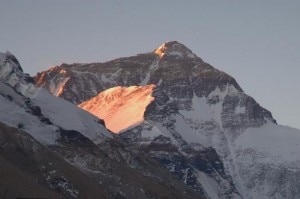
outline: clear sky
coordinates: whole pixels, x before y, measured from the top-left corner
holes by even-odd
[[[218,0],[153,0],[149,1],[135,0],[103,0],[0,0],[0,51],[10,50],[18,58],[25,72],[32,74],[63,62],[67,63],[80,62],[98,62],[107,61],[114,58],[128,56],[144,52],[152,51],[166,41],[176,40],[184,44],[205,61],[234,77],[246,93],[252,96],[263,106],[272,112],[278,123],[300,128],[300,85],[299,81],[300,69],[300,0]]]

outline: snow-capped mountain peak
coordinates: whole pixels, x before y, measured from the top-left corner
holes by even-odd
[[[175,56],[181,58],[196,58],[198,57],[194,54],[193,54],[191,50],[189,49],[184,45],[176,41],[171,41],[163,44],[153,52],[161,57],[166,56],[164,55],[171,56]]]

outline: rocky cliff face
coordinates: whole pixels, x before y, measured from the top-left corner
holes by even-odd
[[[201,190],[208,198],[296,198],[300,197],[299,183],[300,179],[300,157],[296,155],[299,150],[300,134],[299,130],[277,125],[270,112],[262,107],[251,97],[244,93],[235,80],[227,74],[207,64],[184,45],[174,41],[166,43],[152,52],[130,57],[122,58],[103,63],[61,65],[37,74],[35,78],[36,84],[47,89],[55,95],[77,104],[81,103],[95,96],[100,92],[116,86],[140,86],[152,84],[156,85],[153,94],[154,100],[146,110],[143,123],[119,135],[128,141],[127,145],[133,151],[142,149],[189,187],[195,190]]]

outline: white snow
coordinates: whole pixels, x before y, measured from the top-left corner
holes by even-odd
[[[10,61],[5,61],[9,55],[13,56],[8,52],[6,53],[0,53],[0,79],[6,83],[13,87],[25,96],[30,97],[34,96],[38,89],[32,84],[30,83],[24,82],[23,77],[24,76],[23,72],[19,69],[17,64]]]
[[[67,130],[74,130],[81,133],[92,141],[97,144],[105,137],[112,137],[112,135],[107,131],[105,127],[98,122],[98,118],[81,109],[80,109],[73,104],[62,99],[52,95],[47,91],[23,80],[25,76],[17,64],[9,60],[7,62],[7,56],[12,54],[6,53],[0,53],[0,93],[4,95],[8,95],[12,97],[11,101],[5,98],[0,95],[0,120],[9,126],[18,127],[18,124],[24,124],[24,131],[30,134],[39,141],[44,144],[55,144],[59,135],[58,126]],[[40,106],[43,116],[49,119],[55,125],[47,125],[41,122],[38,117],[26,112],[25,96],[30,98],[34,106]],[[16,89],[20,94],[19,94],[13,90]]]
[[[198,179],[200,179],[199,181],[205,192],[209,198],[214,199],[219,199],[220,197],[218,193],[219,193],[218,187],[219,187],[218,183],[213,179],[202,172],[198,172]]]
[[[143,86],[147,85],[150,79],[150,70],[146,75],[144,79],[140,84],[142,86]]]
[[[224,91],[221,91],[221,89],[217,87],[216,89],[209,94],[208,98],[202,97],[197,97],[194,93],[192,100],[192,105],[191,110],[179,110],[180,114],[184,116],[185,119],[190,121],[194,123],[198,123],[213,122],[222,129],[222,116],[223,106],[222,106],[225,96],[229,94],[233,95],[237,93],[237,90],[232,85],[228,85]],[[210,104],[206,101],[211,98],[218,98],[220,101],[214,104]],[[238,109],[241,111],[243,110]]]
[[[201,98],[198,97],[194,94],[192,101],[192,106],[191,110],[187,111],[188,110],[179,110],[180,114],[182,114],[185,118],[201,120],[202,121],[207,121],[212,120],[213,116],[210,108],[206,101],[206,98],[203,97]]]
[[[102,125],[97,122],[98,118],[78,108],[71,103],[63,100],[52,95],[42,88],[37,94],[36,98],[32,99],[33,103],[41,108],[43,115],[56,125],[57,125],[67,130],[75,130],[81,133],[97,144],[105,137],[113,137]],[[9,87],[2,83],[0,83],[1,88],[0,93],[6,93],[12,96],[13,102],[6,99],[0,95],[0,120],[9,126],[16,127],[20,124],[24,124],[24,131],[30,134],[41,143],[50,145],[56,143],[56,139],[59,137],[58,128],[57,126],[49,125],[40,122],[39,118],[25,111],[24,106],[24,98],[17,94]]]
[[[260,128],[250,128],[245,131],[241,136],[239,136],[235,142],[237,150],[241,150],[252,149],[262,157],[256,161],[267,163],[281,164],[284,163],[291,163],[299,169],[300,169],[300,130],[292,128],[285,126],[277,125],[269,122]]]
[[[69,79],[69,77],[65,78],[66,77],[60,77],[60,79],[57,79],[59,74],[65,74],[62,72],[60,73],[59,73],[54,77],[50,80],[50,83],[49,88],[51,93],[56,96],[60,96],[62,94],[63,90],[63,88],[66,83]],[[55,84],[54,82],[55,79]]]
[[[168,55],[175,56],[184,57],[183,53],[182,52],[178,52],[174,51],[173,52],[169,52]]]
[[[144,113],[147,106],[155,99],[151,95],[155,85],[148,85],[146,86],[115,87],[105,90],[95,97],[80,104],[79,107],[97,116],[105,121],[106,127],[115,133],[120,133],[127,129],[132,128],[140,124],[144,121]]]
[[[241,114],[245,113],[246,109],[246,107],[237,106],[235,109],[235,114]]]
[[[160,56],[161,58],[165,53],[164,54],[165,50],[165,44],[163,44],[155,50],[154,53]]]
[[[149,70],[146,75],[144,79],[140,84],[140,86],[144,86],[147,85],[150,79],[151,74],[153,74],[158,68],[158,64],[159,60],[157,60],[157,61],[149,66]]]
[[[176,128],[175,128],[177,132],[181,135],[183,139],[189,143],[199,143],[205,145],[205,140],[201,138],[201,134],[200,134],[197,132],[192,130],[192,128],[191,128],[183,117],[179,115],[176,115],[175,117],[176,121],[174,125],[175,125]]]
[[[145,125],[149,126],[149,128],[144,129],[141,133],[141,137],[144,138],[148,139],[149,140],[153,140],[154,138],[159,136],[162,135],[166,136],[159,128],[159,127],[149,123],[148,121],[144,121]]]
[[[219,102],[215,104],[211,104],[210,107],[215,122],[222,128],[222,114],[223,108],[222,104],[225,97],[228,92],[228,87],[230,87],[231,86],[227,86],[225,91],[223,91],[218,87],[213,91],[209,94],[209,98],[211,98],[215,97],[219,98]]]
[[[182,58],[186,57],[190,58],[194,58],[198,57],[194,54],[187,48],[184,45],[177,42],[168,42],[163,44],[154,51],[154,53],[158,55],[159,57],[163,57],[164,55],[177,56],[178,58]]]
[[[43,144],[50,145],[55,144],[58,137],[59,137],[59,133],[56,131],[58,128],[54,126],[46,125],[40,122],[38,118],[28,113],[21,107],[17,105],[13,102],[11,102],[1,96],[0,97],[0,121],[4,123],[9,126],[17,128],[19,124],[23,124],[24,125],[23,130],[28,133],[32,136],[37,140]]]
[[[47,91],[43,89],[41,89],[32,100],[36,105],[40,106],[43,115],[50,119],[54,124],[58,125],[67,130],[75,130],[81,133],[97,144],[102,140],[104,136],[107,137],[111,137],[111,134],[101,125],[97,122],[97,118],[85,111],[78,108],[73,104],[60,98],[56,97],[52,95]]]
[[[229,187],[229,183],[223,179],[215,176],[215,178],[213,178],[210,176],[204,173],[199,171],[198,173],[197,171],[198,181],[201,185],[202,186],[207,197],[207,198],[216,199],[225,198],[226,194],[224,190],[224,187]],[[233,192],[231,198],[234,199],[239,199],[242,198],[238,195],[234,193]],[[216,180],[217,179],[219,180]]]
[[[159,87],[163,81],[161,78],[157,84]]]
[[[268,122],[268,123],[259,128],[249,128],[242,134],[231,144],[233,147],[233,155],[235,158],[233,176],[240,176],[239,179],[235,179],[239,185],[239,189],[245,198],[270,198],[271,196],[275,198],[282,198],[278,191],[276,197],[271,194],[278,189],[286,190],[291,193],[294,189],[288,185],[299,178],[297,176],[300,171],[300,157],[299,153],[300,149],[300,130]],[[291,179],[283,179],[282,188],[278,187],[278,177],[283,173]],[[252,184],[255,179],[260,184],[255,184],[250,187],[246,185]]]
[[[35,85],[30,83],[26,83],[22,84],[23,83],[19,83],[17,84],[19,85],[15,86],[16,90],[17,90],[24,95],[24,96],[29,97],[31,98],[35,96],[38,91],[39,93],[40,88],[35,86]]]
[[[229,85],[223,90],[218,88],[209,94],[208,98],[200,98],[194,95],[192,102],[192,106],[190,110],[180,110],[178,115],[172,116],[176,121],[174,131],[180,134],[183,140],[192,145],[198,143],[205,147],[214,147],[220,156],[224,165],[226,172],[232,176],[236,187],[245,198],[269,198],[277,185],[272,183],[269,178],[279,180],[275,176],[286,171],[296,174],[300,172],[300,130],[284,126],[279,125],[269,122],[260,127],[254,128],[249,128],[236,134],[234,138],[229,134],[233,132],[227,132],[222,127],[222,106],[224,98],[228,95],[243,95],[233,86]],[[203,175],[199,175],[201,183],[210,198],[220,198],[214,185],[213,179]],[[235,114],[245,114],[247,108],[239,104],[235,109]],[[253,184],[258,178],[264,178],[261,183],[265,183],[261,188],[259,184],[255,184],[248,188],[249,184]],[[211,130],[205,128],[206,122],[213,122],[216,126]],[[268,178],[261,176],[268,171],[262,172],[263,169],[270,169],[267,174]],[[210,99],[218,99],[217,103],[207,103]],[[282,197],[277,194],[278,198]]]
[[[12,99],[16,104],[20,106],[24,106],[24,97],[16,93],[14,89],[7,84],[6,84],[1,81],[0,82],[0,93],[7,95],[12,97]]]
[[[192,53],[188,53],[187,56],[190,58],[196,58],[197,56],[196,55]]]
[[[185,169],[185,173],[183,177],[183,180],[185,184],[187,184],[188,172],[190,168],[186,168],[188,169]]]

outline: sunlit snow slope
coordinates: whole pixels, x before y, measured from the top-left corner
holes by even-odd
[[[105,121],[106,127],[115,133],[119,133],[129,128],[135,127],[144,121],[144,113],[147,107],[155,98],[151,96],[153,89],[156,87],[153,85],[149,85],[145,86],[138,86],[122,87],[120,86],[108,89],[102,92],[98,95],[80,104],[79,107],[97,116]]]

